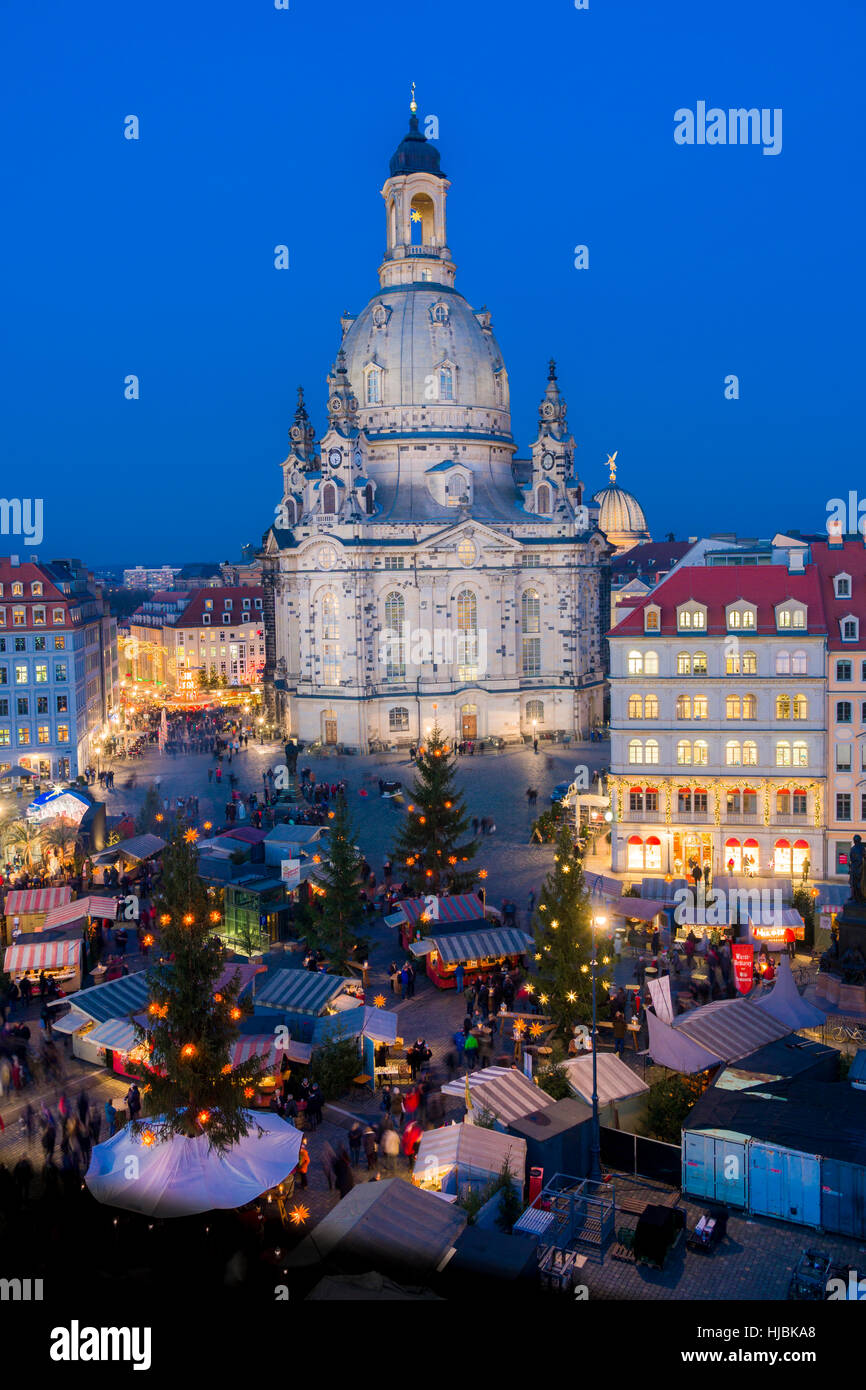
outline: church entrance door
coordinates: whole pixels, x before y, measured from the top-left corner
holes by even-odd
[[[336,718],[329,715],[324,716],[324,743],[331,746],[337,744],[337,723]]]
[[[475,740],[477,737],[477,714],[475,706],[465,706],[461,711],[461,731],[463,740]]]

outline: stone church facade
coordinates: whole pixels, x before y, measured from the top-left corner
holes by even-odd
[[[610,549],[598,526],[598,506],[585,501],[554,363],[550,364],[530,459],[517,460],[511,425],[508,376],[487,309],[474,310],[455,288],[455,267],[447,241],[446,204],[449,182],[439,167],[439,153],[421,132],[413,105],[409,130],[395,153],[382,193],[386,210],[386,246],[377,293],[358,316],[343,316],[341,345],[328,380],[328,428],[317,440],[300,390],[274,523],[264,537],[262,555],[266,641],[265,687],[270,715],[290,734],[309,741],[358,747],[417,741],[437,722],[450,737],[475,739],[560,731],[582,738],[602,722]]]

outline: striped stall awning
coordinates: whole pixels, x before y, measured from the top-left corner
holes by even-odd
[[[319,1016],[327,1006],[352,981],[326,973],[309,971],[302,968],[277,968],[270,973],[261,988],[256,991],[255,1002],[268,1007]]]
[[[52,908],[47,914],[43,926],[46,930],[84,920],[88,916],[102,919],[115,920],[117,913],[117,899],[112,897],[96,896],[90,896]]]
[[[9,973],[29,970],[77,968],[80,962],[82,943],[78,938],[72,940],[48,941],[32,945],[14,945],[6,949],[4,960],[4,970]]]
[[[243,1035],[235,1042],[230,1053],[230,1062],[233,1067],[239,1066],[253,1057],[263,1057],[267,1070],[273,1070],[278,1066],[284,1053],[289,1060],[300,1064],[310,1062],[313,1047],[309,1044],[290,1039],[278,1045],[273,1033],[265,1035]]]
[[[507,956],[524,954],[532,944],[531,938],[516,928],[495,928],[466,933],[456,933],[452,936],[436,937],[410,945],[410,951],[417,955],[429,954],[431,947],[437,951],[443,963],[447,965],[485,958],[500,959]]]
[[[399,911],[411,925],[417,925],[423,914],[427,914],[424,920],[439,924],[447,923],[483,921],[485,914],[484,906],[479,896],[475,893],[466,895],[440,896],[436,898],[438,915],[428,913],[427,898],[407,899],[395,904],[395,917]]]
[[[72,898],[72,888],[67,886],[36,889],[14,890],[6,895],[4,911],[7,916],[26,915],[47,912],[56,907],[70,902]]]
[[[67,1013],[58,1019],[52,1019],[52,1032],[70,1035],[84,1026],[93,1023],[88,1016],[73,1008]]]
[[[123,1019],[140,1012],[148,1005],[150,994],[145,971],[139,972],[81,990],[66,999],[96,1022],[103,1022],[109,1019]]]
[[[130,1020],[119,1018],[113,1018],[107,1020],[91,1030],[87,1038],[88,1042],[96,1044],[107,1049],[128,1055],[139,1042],[134,1024]]]

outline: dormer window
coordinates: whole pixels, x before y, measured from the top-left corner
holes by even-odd
[[[205,601],[204,606],[206,610],[213,610],[213,599],[208,597]]]
[[[753,606],[742,604],[729,606],[726,612],[728,630],[747,630],[754,631],[756,627],[756,611]]]
[[[847,616],[841,620],[840,626],[842,640],[848,642],[856,642],[859,638],[859,619],[854,616]]]
[[[835,575],[833,580],[835,597],[839,599],[851,598],[851,576],[847,574],[842,573]]]
[[[35,597],[39,597],[43,596],[43,584],[38,581],[31,583],[31,595]]]
[[[644,611],[644,631],[656,633],[660,630],[660,609],[655,606],[648,606]]]
[[[678,627],[680,631],[706,631],[706,609],[702,606],[695,604],[691,604],[678,609]]]
[[[365,389],[365,401],[367,405],[378,405],[383,403],[383,369],[375,364],[370,364],[364,369]]]
[[[797,629],[804,630],[806,626],[806,609],[801,605],[790,601],[776,607],[777,629],[782,630]]]

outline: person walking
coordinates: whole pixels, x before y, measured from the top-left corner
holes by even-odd
[[[355,1121],[351,1127],[348,1134],[348,1141],[351,1160],[353,1166],[356,1167],[360,1164],[360,1154],[362,1142],[363,1132],[360,1122]]]
[[[114,1135],[116,1128],[117,1112],[110,1098],[105,1103],[104,1110],[108,1131],[108,1137],[110,1138]]]
[[[474,1070],[477,1064],[478,1049],[479,1047],[478,1039],[474,1033],[470,1032],[465,1035],[464,1052],[466,1064],[469,1070]]]
[[[139,1088],[136,1082],[133,1082],[129,1088],[126,1097],[126,1103],[130,1122],[137,1120],[141,1110],[141,1098]]]
[[[613,1023],[614,1054],[623,1055],[627,1027],[624,1015],[622,1011],[617,1011]]]
[[[334,1184],[336,1160],[337,1156],[335,1151],[331,1144],[326,1140],[323,1145],[320,1160],[322,1168],[326,1178],[329,1191],[333,1188]]]
[[[341,1146],[335,1162],[335,1184],[339,1192],[341,1201],[354,1188],[354,1178],[349,1157],[345,1146]]]
[[[301,1146],[298,1157],[298,1162],[294,1171],[297,1176],[299,1184],[302,1189],[306,1189],[308,1185],[307,1178],[310,1162],[310,1157],[305,1137],[301,1142]]]
[[[384,1171],[391,1176],[396,1170],[396,1164],[400,1149],[400,1139],[396,1130],[390,1124],[382,1132],[379,1145],[382,1158],[382,1166]]]
[[[403,1100],[399,1087],[395,1086],[391,1092],[390,1105],[390,1114],[392,1122],[397,1129],[403,1124],[405,1114]]]
[[[367,1171],[375,1174],[377,1171],[377,1145],[374,1131],[371,1126],[367,1125],[363,1130],[362,1141],[366,1159]]]
[[[457,966],[455,972],[455,986],[457,994],[462,994],[464,991],[464,978],[465,974],[464,970],[464,966],[461,961]]]

